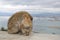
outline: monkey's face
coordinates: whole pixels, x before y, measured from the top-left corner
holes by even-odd
[[[22,34],[28,36],[29,36],[29,35],[31,32],[32,28],[28,27],[24,27],[22,30]]]
[[[30,18],[26,17],[25,17],[23,21],[22,19],[22,25],[23,25],[22,29],[22,33],[27,36],[29,35],[32,29],[32,22]]]

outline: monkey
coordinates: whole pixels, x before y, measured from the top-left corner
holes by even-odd
[[[20,11],[15,13],[9,18],[8,22],[7,27],[8,25],[8,32],[9,34],[13,34],[20,33],[27,36],[31,33],[32,29],[32,26],[33,22],[32,24],[33,18],[28,12],[24,11]]]

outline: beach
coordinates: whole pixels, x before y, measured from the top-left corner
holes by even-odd
[[[60,40],[60,35],[54,34],[47,34],[35,33],[32,32],[31,35],[27,36],[22,35],[18,34],[8,34],[8,32],[6,31],[0,31],[0,40]]]

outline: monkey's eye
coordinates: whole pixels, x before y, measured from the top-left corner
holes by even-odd
[[[24,29],[30,29],[30,27],[24,27]]]

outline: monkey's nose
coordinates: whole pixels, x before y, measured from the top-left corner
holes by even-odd
[[[25,28],[27,29],[31,28],[29,27],[29,26]]]
[[[29,36],[29,33],[27,33],[26,36]]]

